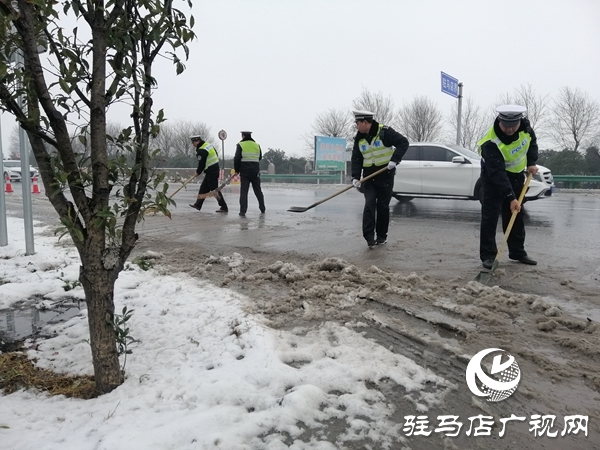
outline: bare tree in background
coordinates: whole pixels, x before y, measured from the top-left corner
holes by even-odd
[[[380,123],[391,126],[395,126],[394,102],[391,96],[386,97],[385,98],[381,92],[375,94],[370,92],[364,88],[360,96],[353,100],[352,105],[355,110],[367,110],[374,113],[374,119]]]
[[[600,126],[600,104],[578,89],[573,90],[567,87],[562,87],[560,92],[553,105],[552,110],[553,114],[549,122],[549,130],[550,134],[561,149],[568,149],[577,151],[581,145],[584,145],[586,140],[591,141],[598,133]]]
[[[442,137],[443,125],[442,114],[435,104],[425,96],[416,96],[411,103],[402,107],[398,113],[398,130],[406,136],[410,142],[437,141]]]
[[[154,160],[160,165],[161,161],[168,159],[174,156],[175,152],[175,146],[176,134],[172,123],[167,123],[161,127],[161,132],[155,137],[151,140],[153,145],[160,151],[155,155]]]
[[[547,116],[548,94],[545,95],[537,94],[530,84],[522,85],[515,90],[515,100],[517,104],[521,104],[527,108],[527,117],[537,135],[538,133],[545,129],[545,122],[547,122]]]
[[[355,132],[354,127],[353,115],[347,111],[343,110],[330,109],[326,112],[318,115],[313,126],[313,131],[317,134],[322,136],[337,137],[348,139],[352,139]]]
[[[8,159],[15,160],[20,159],[20,146],[19,127],[16,126],[11,129],[10,136],[9,140]]]
[[[191,135],[198,135],[202,136],[204,140],[213,144],[217,150],[220,158],[220,150],[221,148],[220,141],[214,137],[209,126],[202,122],[180,121],[174,121],[161,127],[161,133],[152,141],[155,146],[161,149],[161,154],[166,158],[174,158],[180,156],[195,158],[196,156],[195,150],[191,144],[190,139]]]
[[[461,133],[459,145],[465,148],[472,150],[476,149],[478,140],[482,137],[493,122],[482,110],[479,106],[474,104],[473,98],[469,96],[465,99],[461,113]],[[448,122],[453,132],[452,136],[448,136],[448,142],[455,142],[458,114],[458,104],[454,103],[448,118]]]
[[[352,140],[355,133],[354,123],[352,114],[346,110],[336,109],[332,108],[325,112],[318,115],[313,123],[311,132],[302,136],[306,148],[311,152],[311,157],[314,150],[314,136],[338,137],[346,139],[348,141]]]
[[[507,93],[499,97],[497,104],[493,108],[494,118],[497,114],[496,109],[499,105],[514,104],[525,106],[527,110],[527,117],[532,127],[538,136],[544,133],[547,124],[548,118],[547,110],[549,94],[543,95],[536,93],[531,84],[519,86],[512,95]]]

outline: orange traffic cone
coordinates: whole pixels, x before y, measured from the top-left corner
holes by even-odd
[[[32,182],[32,193],[35,194],[39,194],[40,192],[40,191],[37,180],[37,176],[34,176]]]
[[[10,176],[8,173],[6,176],[5,192],[7,193],[11,193],[14,192],[10,181]]]

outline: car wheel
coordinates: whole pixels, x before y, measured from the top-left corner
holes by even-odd
[[[393,194],[394,198],[400,202],[401,203],[406,203],[410,202],[413,198],[413,197],[404,196],[397,194]]]

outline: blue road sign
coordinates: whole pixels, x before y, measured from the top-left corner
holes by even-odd
[[[457,79],[441,71],[441,91],[458,99],[459,91],[459,83]]]

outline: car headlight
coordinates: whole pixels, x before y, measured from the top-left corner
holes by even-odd
[[[538,180],[536,181],[544,182],[544,181],[540,172],[537,172],[534,176],[533,174],[533,179]]]

